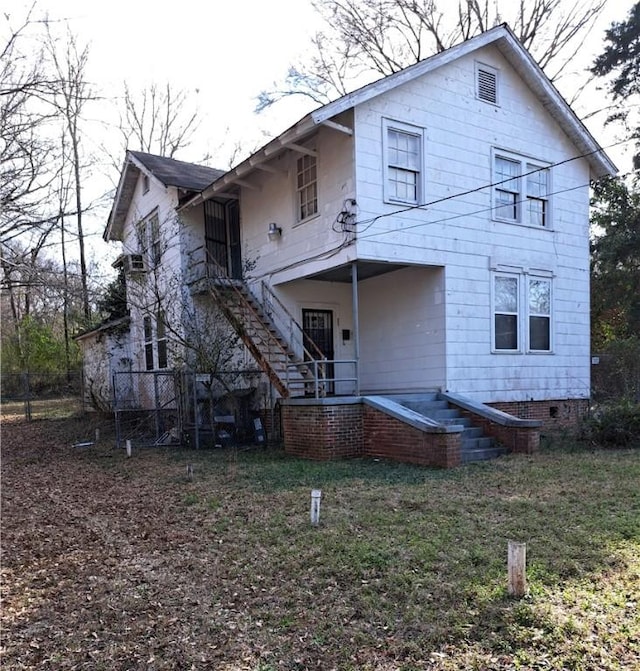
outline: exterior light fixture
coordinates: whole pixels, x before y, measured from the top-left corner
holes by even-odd
[[[270,222],[268,229],[268,237],[270,241],[274,241],[280,238],[282,234],[282,228],[278,226],[275,222]]]

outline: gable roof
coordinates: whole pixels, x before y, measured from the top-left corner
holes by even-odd
[[[173,186],[194,191],[199,191],[226,172],[225,171],[161,156],[135,151],[128,151],[128,155],[135,159],[151,174],[166,186]]]
[[[201,195],[194,198],[189,204],[194,204],[223,191],[275,155],[281,149],[292,148],[316,131],[320,125],[330,126],[347,133],[351,130],[335,123],[332,119],[343,112],[424,75],[457,59],[490,45],[496,47],[540,101],[545,109],[570,139],[589,163],[593,177],[617,174],[617,168],[572,109],[508,26],[503,24],[399,71],[366,85],[313,111],[238,165],[214,181]]]
[[[152,176],[166,187],[174,187],[187,192],[197,193],[225,173],[225,171],[152,154],[128,150],[126,154],[111,212],[103,236],[104,240],[117,240],[121,239],[125,219],[130,206],[139,176],[142,173]]]

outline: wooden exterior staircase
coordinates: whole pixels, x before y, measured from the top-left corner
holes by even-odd
[[[259,300],[243,280],[230,278],[221,266],[211,259],[207,258],[205,270],[191,286],[192,293],[209,293],[217,306],[282,398],[307,395],[324,388],[325,366],[313,364],[325,359],[319,348],[303,331],[301,326],[264,282],[262,286],[263,300]],[[289,337],[283,336],[286,324]],[[294,345],[297,337],[298,349]]]

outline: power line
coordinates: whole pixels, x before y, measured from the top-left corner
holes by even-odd
[[[478,210],[450,216],[430,221],[424,221],[408,226],[403,227],[400,229],[380,231],[372,233],[368,235],[358,235],[357,240],[368,239],[381,235],[405,231],[424,226],[446,223],[453,220],[472,216],[492,211],[496,209],[493,205]],[[547,195],[549,197],[589,187],[590,183],[585,184],[580,184],[576,186],[551,192]],[[640,174],[638,168],[621,175],[622,178],[635,174]],[[519,204],[526,202],[524,198],[516,202]],[[449,200],[447,198],[441,200]],[[366,230],[371,226],[368,226]]]
[[[549,170],[555,167],[596,154],[606,149],[633,141],[630,139],[619,141],[598,149],[578,155],[553,163],[540,167],[517,176],[490,183],[486,183],[474,188],[459,192],[421,204],[410,205],[396,210],[392,212],[383,213],[371,218],[356,222],[353,225],[357,226],[365,223],[366,227],[360,230],[358,237],[374,224],[381,219],[416,210],[422,209],[464,196],[469,195],[513,181],[515,179],[526,177],[544,170]]]

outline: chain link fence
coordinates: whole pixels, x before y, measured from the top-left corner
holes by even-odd
[[[22,372],[24,373],[6,374],[0,375],[0,395],[3,415],[23,415],[28,420],[60,416],[79,413],[85,410],[82,391],[83,385],[81,372],[55,374]]]
[[[259,371],[246,370],[213,375],[190,372],[138,371],[115,373],[113,377],[114,405],[117,447],[125,447],[128,440],[135,447],[166,446],[179,446],[196,448],[266,443],[265,422],[267,389]]]

